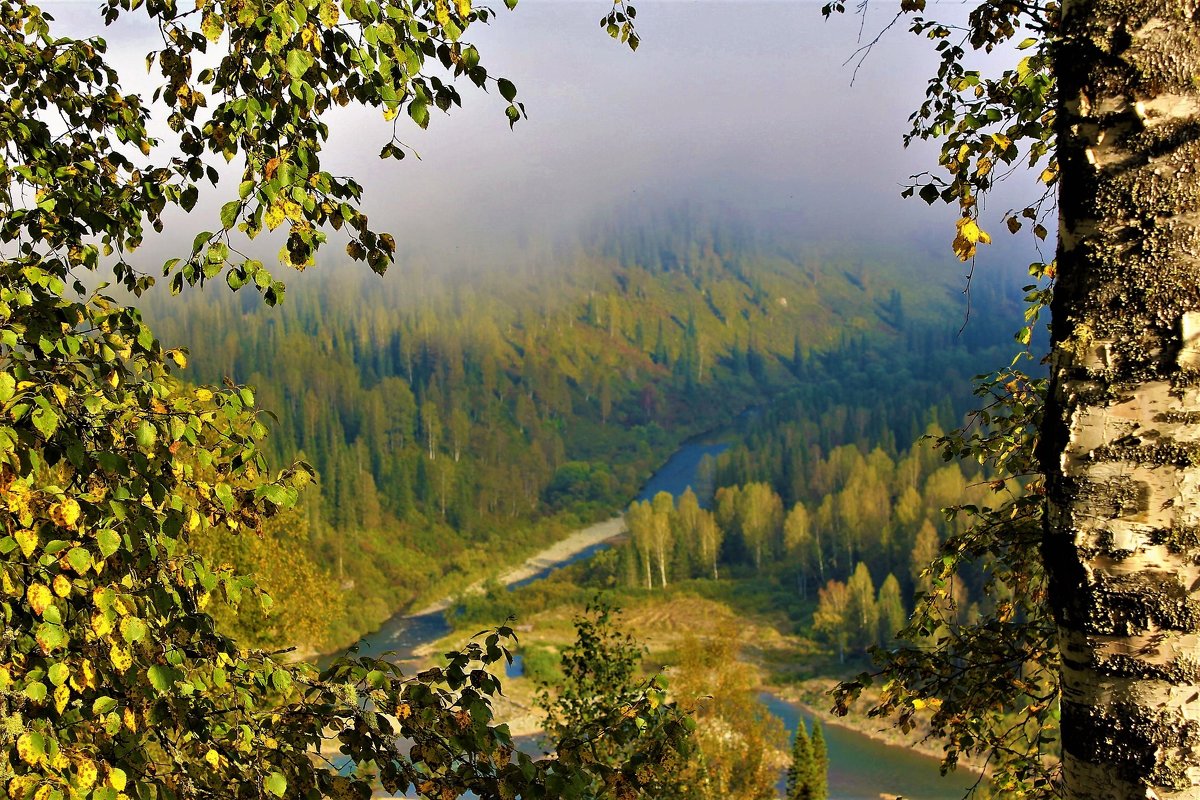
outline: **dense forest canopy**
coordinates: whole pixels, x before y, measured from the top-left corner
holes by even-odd
[[[145,19],[155,33],[151,90],[124,90],[101,37],[59,35],[53,16],[21,0],[0,3],[3,283],[0,287],[0,499],[3,505],[0,765],[8,797],[367,796],[371,780],[428,796],[649,796],[704,736],[653,681],[622,695],[621,714],[558,741],[555,759],[530,759],[491,714],[512,630],[505,625],[410,679],[385,662],[343,657],[326,670],[279,661],[274,643],[334,636],[322,619],[352,631],[423,591],[470,576],[482,545],[518,523],[529,546],[605,509],[679,439],[710,421],[681,413],[698,400],[714,422],[767,397],[826,378],[837,392],[865,374],[888,387],[887,345],[913,343],[926,376],[947,327],[915,318],[922,304],[867,273],[685,216],[580,241],[566,271],[534,277],[560,294],[531,313],[505,292],[444,292],[400,317],[367,314],[362,285],[340,283],[272,326],[236,302],[197,295],[204,284],[222,284],[273,307],[285,296],[279,268],[307,269],[330,240],[378,274],[405,251],[362,207],[363,184],[330,165],[328,114],[353,105],[423,129],[481,88],[512,127],[526,120],[525,97],[464,36],[496,14],[467,0],[223,2],[108,0],[103,20]],[[897,18],[934,43],[936,64],[906,141],[935,140],[940,172],[915,174],[904,192],[956,210],[952,251],[970,262],[994,239],[984,206],[1002,177],[1027,164],[1042,187],[1001,216],[1007,228],[1046,241],[1058,197],[1057,258],[1032,264],[1025,344],[1042,308],[1052,311],[1050,380],[1010,367],[982,380],[985,407],[957,432],[928,426],[947,455],[973,457],[983,469],[937,469],[895,437],[956,413],[954,397],[905,409],[896,425],[871,420],[873,404],[839,411],[810,394],[750,432],[764,452],[735,450],[721,462],[711,518],[695,498],[661,495],[630,507],[626,569],[653,594],[684,574],[794,570],[801,597],[817,584],[812,627],[843,655],[897,630],[907,581],[922,590],[903,646],[886,653],[878,713],[898,713],[905,728],[924,707],[952,762],[961,751],[997,756],[997,789],[1021,796],[1196,797],[1195,566],[1196,177],[1197,33],[1193,10],[1177,2],[980,3],[963,22],[928,19],[924,0],[905,0]],[[138,307],[159,274],[214,331],[243,324],[257,334],[195,355],[157,338]],[[274,588],[308,613],[270,612],[270,596],[244,574],[288,554],[298,566]],[[154,238],[199,204],[209,185],[229,187],[195,236]],[[600,20],[609,35],[636,50],[635,8],[620,0]],[[332,735],[358,768],[352,778],[320,767],[311,752]],[[349,616],[326,587],[333,576],[345,591],[362,581],[374,605]],[[1016,55],[994,74],[967,65],[966,49]],[[284,351],[335,366],[311,381],[288,368]],[[416,152],[393,125],[378,156],[399,161]],[[840,179],[824,187],[830,210],[858,202]],[[124,301],[80,278],[97,270],[112,274]],[[939,530],[924,506],[959,498]],[[810,411],[832,428],[799,446]],[[1060,774],[1046,767],[1055,726],[1061,730]],[[200,380],[230,379],[217,389],[180,379],[191,362]],[[618,760],[595,758],[599,741],[627,748]],[[851,209],[856,230],[872,228],[869,209]],[[148,239],[171,254],[143,260]],[[394,750],[395,733],[415,742],[406,754]],[[873,677],[843,686],[844,700]],[[994,501],[966,484],[982,479]]]
[[[148,310],[164,339],[194,342],[190,368],[200,380],[249,382],[275,418],[269,424],[273,461],[303,456],[317,470],[319,486],[306,500],[309,554],[332,569],[331,581],[354,586],[357,599],[335,623],[332,639],[363,631],[405,603],[479,574],[496,548],[545,542],[571,520],[586,520],[620,509],[675,442],[726,422],[738,411],[797,384],[803,387],[793,398],[811,414],[842,405],[839,396],[878,397],[866,416],[870,441],[908,442],[924,432],[926,408],[957,386],[957,404],[944,423],[963,413],[980,350],[1005,340],[1019,312],[996,281],[975,289],[984,310],[966,335],[954,332],[952,282],[941,276],[920,284],[903,278],[928,271],[869,250],[852,257],[734,222],[732,215],[687,207],[656,217],[598,227],[594,243],[563,246],[544,263],[526,263],[502,275],[405,267],[412,281],[387,283],[319,273],[294,282],[287,305],[267,312],[218,289],[164,305],[152,298]],[[817,442],[839,437],[831,418]],[[890,398],[903,391],[910,410],[902,412]]]

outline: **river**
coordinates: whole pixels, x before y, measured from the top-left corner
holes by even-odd
[[[444,612],[453,599],[446,598],[414,613],[398,613],[388,620],[377,630],[358,641],[359,654],[365,656],[380,656],[389,652],[397,661],[413,660],[415,650],[450,633],[451,629],[444,619]],[[614,517],[575,532],[565,540],[545,549],[498,578],[500,583],[512,589],[545,577],[554,570],[589,557],[600,550],[609,547],[609,541],[625,531],[622,517]],[[706,456],[714,457],[728,448],[728,444],[704,436],[682,445],[645,484],[637,499],[648,500],[663,490],[677,497],[704,478],[699,475],[701,463]]]
[[[884,797],[902,796],[907,800],[960,800],[975,778],[964,772],[941,778],[936,760],[907,748],[888,745],[853,730],[835,725],[824,726],[829,756],[829,800],[879,800]],[[449,604],[449,598],[413,614],[399,614],[388,620],[379,630],[359,642],[359,654],[377,656],[390,651],[398,661],[411,659],[416,649],[451,632],[442,613]],[[609,545],[607,541],[623,531],[623,522],[618,516],[577,532],[568,540],[543,551],[500,578],[501,583],[513,587],[541,579],[551,571],[584,558]],[[649,499],[662,490],[678,496],[703,477],[697,474],[704,456],[716,456],[729,445],[703,437],[683,444],[643,487],[638,499]],[[801,709],[767,692],[759,698],[793,733],[802,716],[811,727],[812,720]]]

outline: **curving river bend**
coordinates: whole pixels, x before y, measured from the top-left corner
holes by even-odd
[[[824,728],[829,757],[829,800],[873,800],[902,797],[906,800],[960,800],[976,778],[968,773],[954,773],[944,778],[939,775],[937,760],[903,747],[885,744],[848,728],[830,724]],[[413,614],[398,614],[358,643],[361,655],[378,655],[392,650],[398,660],[411,659],[418,648],[451,632],[443,616],[449,598]],[[555,569],[588,557],[609,545],[608,541],[623,531],[623,521],[618,516],[576,532],[565,540],[539,553],[499,579],[502,584],[515,587],[543,578]],[[716,456],[729,445],[702,439],[686,443],[651,477],[638,497],[644,500],[663,490],[677,496],[697,482],[699,467],[705,455]],[[812,718],[802,709],[768,693],[762,693],[760,700],[794,732],[801,717],[811,726]]]

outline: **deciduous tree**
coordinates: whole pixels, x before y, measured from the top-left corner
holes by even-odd
[[[387,789],[443,798],[470,791],[484,798],[532,793],[591,796],[597,784],[637,792],[644,782],[633,763],[579,766],[584,755],[567,743],[552,762],[517,754],[506,728],[494,724],[490,705],[499,685],[486,668],[505,658],[511,630],[493,632],[416,678],[374,659],[344,658],[322,672],[223,636],[206,608],[248,595],[267,602],[251,581],[201,558],[190,539],[214,528],[248,535],[294,503],[313,471],[303,462],[271,471],[260,450],[265,431],[252,390],[196,388],[179,380],[188,354],[163,348],[136,310],[80,280],[88,270],[109,270],[120,289],[138,296],[154,283],[136,252],[148,229],[162,230],[170,208],[194,209],[204,181],[220,183],[214,159],[236,160],[241,182],[220,209],[217,229],[201,233],[161,270],[175,291],[222,276],[233,290],[247,285],[275,304],[285,288],[262,262],[237,252],[238,238],[280,230],[283,265],[309,266],[331,226],[349,236],[348,254],[381,272],[392,259],[393,239],[372,229],[357,206],[361,187],[322,169],[327,110],[355,101],[427,126],[431,108],[449,109],[460,101],[454,85],[424,72],[427,60],[502,96],[511,122],[522,116],[512,83],[488,74],[462,33],[492,12],[468,3],[203,2],[183,10],[171,2],[112,1],[101,9],[105,20],[146,12],[163,44],[149,59],[162,81],[152,98],[123,93],[102,37],[59,37],[48,14],[21,0],[0,1],[0,244],[0,609],[6,634],[0,638],[0,792],[15,800],[61,797],[367,797],[371,779],[322,768],[312,753],[328,739],[356,765],[369,765]],[[633,736],[662,705],[657,694],[630,696],[612,741]],[[624,9],[609,31],[637,45]],[[148,132],[156,108],[172,133],[160,141]],[[381,155],[400,159],[405,150],[393,139]],[[412,740],[406,754],[395,749],[397,735]]]
[[[1053,66],[1059,89],[1055,129],[1058,159],[1060,224],[1052,314],[1051,381],[1039,447],[1048,495],[1043,548],[1061,658],[1063,793],[1066,798],[1200,798],[1200,677],[1195,668],[1200,647],[1200,576],[1198,558],[1200,401],[1195,386],[1200,366],[1200,178],[1195,169],[1200,153],[1200,28],[1193,5],[1180,2],[1077,0],[1064,4]]]
[[[912,187],[929,201],[954,201],[962,210],[954,246],[964,260],[989,239],[977,221],[978,197],[990,187],[992,167],[1026,157],[1047,184],[1057,184],[1058,234],[1055,263],[1034,267],[1035,277],[1053,277],[1049,389],[1011,369],[982,385],[1000,399],[980,412],[984,430],[945,437],[952,452],[980,457],[1017,476],[1025,471],[1033,438],[1045,483],[1032,483],[1039,494],[1008,505],[1005,517],[983,507],[980,525],[943,545],[945,568],[932,573],[936,592],[953,585],[953,571],[963,559],[991,558],[1007,590],[997,614],[953,632],[943,653],[965,665],[971,695],[954,690],[944,658],[924,659],[907,652],[891,665],[947,701],[934,716],[935,728],[952,736],[952,748],[983,746],[998,756],[1007,789],[1037,796],[1057,791],[1069,798],[1200,798],[1200,726],[1196,722],[1197,590],[1195,521],[1197,322],[1200,317],[1200,259],[1196,258],[1200,108],[1200,31],[1192,5],[1180,2],[1073,0],[1061,4],[980,3],[970,15],[965,45],[987,50],[1032,31],[1016,68],[990,78],[963,65],[964,46],[939,45],[943,61],[916,116],[913,136],[943,138],[941,161],[952,177]],[[1061,784],[1035,765],[1048,744],[1044,732],[1057,701],[1061,709]],[[1040,239],[1048,235],[1035,204],[1008,219],[1011,230],[1029,224]],[[1027,342],[1038,310],[1051,297],[1047,287],[1030,286],[1033,311],[1022,339]],[[951,35],[950,28],[918,18],[913,29],[942,40]],[[1004,695],[1003,671],[1019,675],[1019,691]],[[884,700],[885,709],[907,701],[902,691]]]

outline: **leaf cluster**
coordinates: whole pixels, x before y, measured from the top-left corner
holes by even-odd
[[[934,43],[939,65],[927,83],[924,101],[910,117],[911,126],[904,139],[906,145],[918,139],[940,141],[938,165],[946,174],[927,172],[912,176],[902,195],[916,195],[929,204],[940,202],[957,205],[960,212],[953,249],[962,262],[974,259],[978,245],[990,243],[990,235],[979,227],[979,203],[992,187],[1023,165],[1035,171],[1045,190],[1036,201],[1004,214],[1005,226],[1014,234],[1027,224],[1038,241],[1046,240],[1045,216],[1052,210],[1058,167],[1054,152],[1055,80],[1050,68],[1060,11],[1058,2],[1026,2],[1022,0],[986,0],[973,6],[964,25],[926,17],[927,0],[905,0],[887,29],[903,18],[909,18],[909,31]],[[995,74],[969,66],[971,52],[991,53],[1013,46],[1021,54],[1014,65]],[[822,8],[825,15],[845,12],[844,2],[829,2]],[[859,51],[860,64],[878,40],[878,36]]]
[[[562,755],[565,750],[600,795],[616,790],[615,796],[667,797],[676,795],[675,775],[686,762],[695,722],[667,700],[667,680],[660,674],[647,681],[640,676],[643,648],[615,626],[619,611],[602,597],[595,597],[575,620],[576,642],[562,652],[561,666],[563,677],[554,693],[543,687],[537,702],[546,713],[546,736]],[[651,714],[636,714],[637,708],[647,705]],[[637,794],[627,794],[624,787],[636,789]]]
[[[196,236],[189,255],[162,266],[175,290],[224,274],[231,288],[251,284],[273,305],[284,290],[261,263],[235,252],[232,234],[250,237],[287,224],[282,262],[303,268],[326,238],[322,226],[349,229],[351,256],[382,272],[393,256],[395,241],[372,230],[356,205],[361,188],[322,169],[319,151],[329,132],[321,116],[334,106],[357,102],[427,125],[429,105],[445,110],[461,101],[452,84],[425,70],[429,63],[484,88],[494,81],[513,121],[521,115],[512,83],[489,76],[461,35],[468,24],[491,16],[468,3],[301,0],[202,2],[185,11],[169,0],[112,0],[103,9],[106,21],[144,7],[164,43],[150,58],[164,80],[151,99],[122,93],[102,39],[56,37],[50,15],[22,0],[0,0],[0,402],[0,796],[16,800],[236,797],[368,797],[376,777],[390,791],[414,790],[427,797],[589,797],[595,785],[585,759],[568,746],[544,762],[516,752],[506,727],[493,724],[491,702],[500,685],[488,668],[507,656],[511,630],[501,629],[449,655],[447,665],[408,678],[386,662],[348,657],[321,672],[223,636],[209,609],[254,596],[265,610],[270,600],[250,579],[206,562],[193,542],[217,531],[254,536],[266,521],[293,507],[314,473],[303,461],[272,471],[261,451],[266,429],[250,388],[192,388],[178,379],[188,353],[163,348],[137,310],[82,282],[81,272],[111,267],[120,288],[138,295],[154,282],[132,259],[148,228],[161,231],[168,208],[193,209],[203,181],[220,182],[212,157],[243,161],[237,199],[221,207],[221,229]],[[659,697],[647,693],[631,698],[618,739],[658,713]],[[166,158],[148,131],[152,108],[162,108],[180,149]],[[616,768],[601,783],[634,792],[643,776]],[[322,748],[334,747],[357,768],[349,776],[321,761]],[[413,741],[407,753],[396,749],[397,735]],[[403,155],[393,142],[382,155]]]

